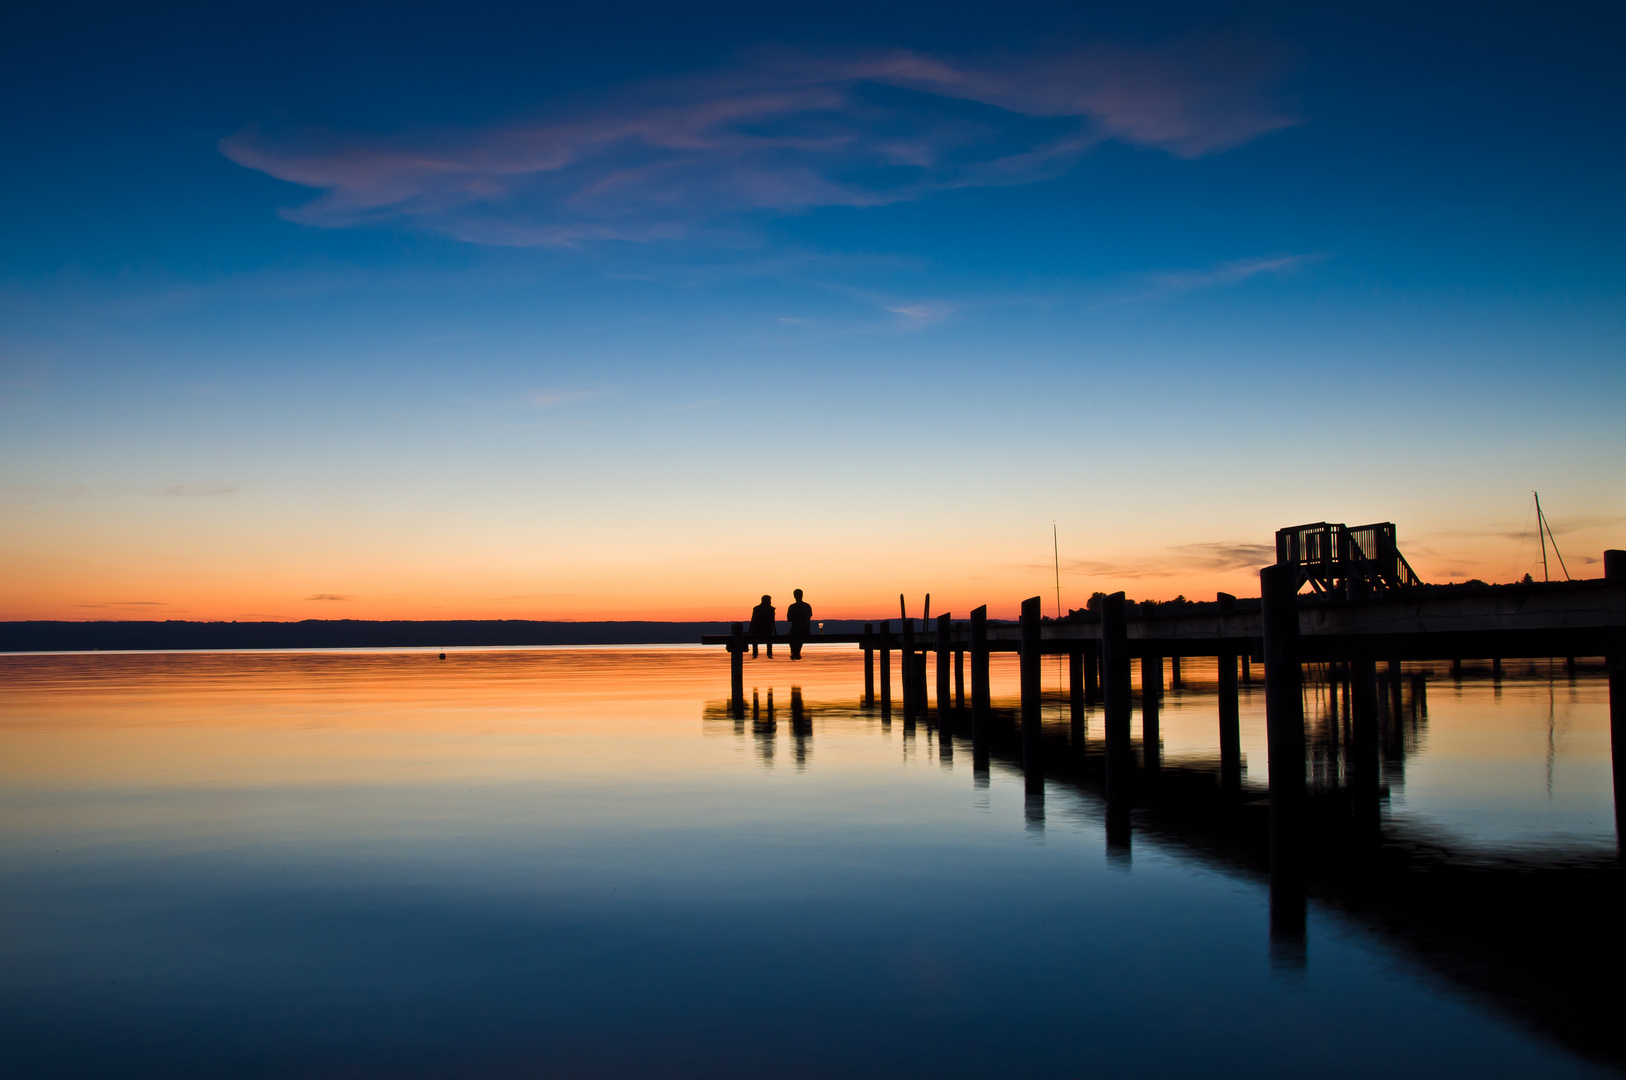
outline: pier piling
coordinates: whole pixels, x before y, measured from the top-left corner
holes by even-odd
[[[957,709],[964,710],[965,706],[965,650],[962,646],[954,650],[954,670],[956,705]]]
[[[1023,601],[1021,607],[1021,641],[1020,664],[1021,714],[1024,760],[1024,770],[1030,773],[1036,770],[1040,763],[1041,740],[1040,736],[1042,677],[1040,634],[1042,598],[1036,596]]]
[[[743,691],[743,663],[745,648],[744,628],[742,623],[734,621],[731,625],[732,642],[729,647],[730,661],[732,709],[736,717],[743,717],[744,704]]]
[[[1133,764],[1130,746],[1131,682],[1124,593],[1119,592],[1103,598],[1101,630],[1103,713],[1106,749],[1106,791],[1110,814],[1114,803],[1127,807],[1131,772]]]
[[[1163,657],[1148,656],[1141,659],[1143,768],[1149,773],[1157,773],[1161,767],[1160,704],[1163,688]]]
[[[1238,683],[1238,656],[1225,653],[1218,658],[1218,713],[1222,788],[1233,793],[1240,791],[1241,772]]]
[[[937,642],[935,662],[936,676],[936,701],[939,718],[943,716],[950,707],[950,667],[949,663],[950,649],[949,641],[952,626],[950,614],[944,613],[937,618]]]
[[[1081,645],[1068,652],[1070,722],[1076,728],[1081,728],[1083,723],[1084,709],[1084,683],[1085,653]]]
[[[875,684],[873,628],[873,624],[866,623],[864,627],[864,643],[863,647],[864,663],[864,703],[866,707],[873,707],[875,703]]]
[[[989,655],[987,627],[987,611],[985,605],[972,610],[970,631],[973,729],[976,735],[981,736],[986,733],[990,718]]]
[[[890,622],[884,621],[880,623],[879,640],[879,653],[881,688],[881,707],[885,718],[890,718],[892,703],[892,694],[891,690],[892,674]]]
[[[1276,564],[1260,569],[1261,607],[1264,642],[1269,789],[1271,863],[1273,878],[1279,866],[1284,869],[1297,864],[1301,806],[1305,790],[1306,758],[1297,600],[1298,568],[1291,564]]]
[[[1614,630],[1612,646],[1606,651],[1605,660],[1608,673],[1612,771],[1617,829],[1617,845],[1626,844],[1626,809],[1621,798],[1626,785],[1626,627]],[[1626,550],[1611,549],[1604,552],[1604,575],[1606,579],[1626,579]]]
[[[904,618],[902,622],[901,669],[903,688],[903,711],[906,724],[913,721],[919,709],[915,672],[915,666],[918,660],[915,650],[914,624],[912,618]]]

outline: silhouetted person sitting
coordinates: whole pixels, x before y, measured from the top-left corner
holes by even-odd
[[[759,642],[766,642],[769,659],[773,656],[773,646],[772,639],[775,632],[775,610],[771,602],[771,596],[764,594],[760,604],[753,609],[750,624],[750,633],[752,637],[752,656],[757,659]]]
[[[803,601],[803,590],[797,588],[794,592],[795,602],[787,608],[787,618],[789,625],[791,660],[800,660],[802,646],[811,631],[812,611],[810,605]]]

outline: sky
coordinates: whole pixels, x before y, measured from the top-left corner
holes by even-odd
[[[759,595],[804,588],[818,618],[885,617],[932,594],[934,611],[1012,613],[1027,595],[1072,609],[1098,589],[1144,599],[1254,594],[1277,528],[1307,522],[1396,522],[1402,551],[1425,581],[1543,577],[1531,503],[1537,489],[1571,576],[1600,576],[1603,549],[1626,546],[1626,138],[1626,18],[1617,5],[1045,5],[939,2],[794,5],[12,5],[0,40],[0,619],[742,618]]]

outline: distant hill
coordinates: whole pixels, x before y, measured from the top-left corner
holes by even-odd
[[[702,634],[728,633],[729,622],[669,622],[647,621],[559,622],[518,620],[373,621],[357,620],[307,620],[297,622],[71,621],[28,621],[0,622],[0,652],[126,650],[250,649],[571,645],[615,645],[697,643]],[[862,621],[825,620],[825,628],[830,633],[862,631]]]

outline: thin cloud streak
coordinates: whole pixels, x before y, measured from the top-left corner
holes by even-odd
[[[1105,141],[1116,141],[1190,159],[1226,150],[1300,121],[1275,103],[1271,90],[1281,66],[1274,49],[1242,39],[1216,39],[1142,48],[1096,45],[1036,55],[1001,55],[970,62],[899,50],[817,55],[777,49],[760,49],[735,68],[630,86],[603,104],[528,124],[383,137],[307,130],[282,139],[252,126],[221,141],[222,153],[242,165],[323,193],[284,215],[297,223],[332,228],[404,220],[470,243],[516,246],[568,246],[599,242],[701,238],[724,244],[748,242],[752,215],[802,213],[821,207],[875,207],[959,188],[1023,185],[1055,177]]]
[[[1275,562],[1276,555],[1274,545],[1248,542],[1212,541],[1174,546],[1125,561],[1105,560],[1082,560],[1064,561],[1061,566],[1062,573],[1094,579],[1103,586],[1113,580],[1133,580],[1182,576],[1197,573],[1223,573],[1254,570]],[[1048,570],[1051,565],[1035,563],[1025,569]]]
[[[1280,275],[1289,273],[1323,257],[1316,254],[1285,254],[1229,261],[1206,269],[1174,271],[1147,275],[1147,287],[1117,299],[1117,304],[1164,298],[1179,293],[1236,285],[1262,275]]]

